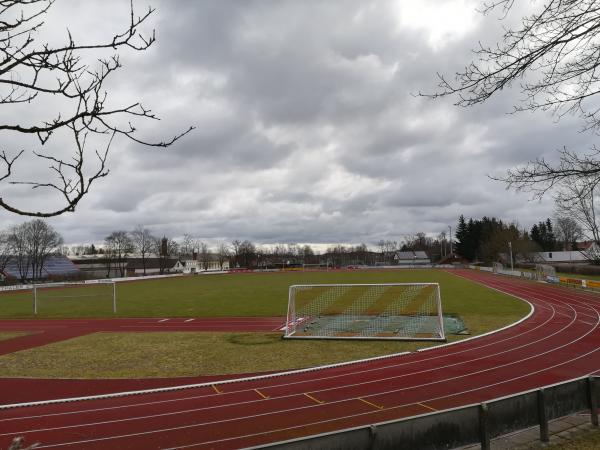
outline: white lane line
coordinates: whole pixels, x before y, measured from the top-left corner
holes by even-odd
[[[552,312],[551,316],[546,319],[546,321],[518,335],[512,335],[500,340],[495,341],[475,347],[460,350],[455,352],[409,361],[381,366],[369,369],[363,369],[360,373],[373,373],[415,364],[422,362],[427,362],[452,356],[491,346],[523,336],[545,326],[553,320],[556,311],[551,307],[547,308]],[[172,399],[148,402],[142,402],[134,404],[126,404],[113,407],[86,409],[41,415],[17,417],[4,419],[0,419],[0,422],[45,417],[75,414],[125,408],[131,408],[141,406],[145,406],[204,398],[212,395],[197,395],[193,396],[188,396]],[[356,374],[352,372],[313,378],[306,380],[302,380],[261,386],[261,388],[273,388],[297,386],[307,383],[318,381],[326,381],[338,378],[352,377]],[[236,381],[254,381],[278,379],[268,375],[260,377],[252,377],[248,379],[240,379]],[[174,388],[164,388],[161,390],[158,389],[141,392],[134,392],[129,394],[148,394],[165,392]],[[209,382],[200,384],[186,386],[190,388],[200,388],[209,386],[213,384]],[[287,376],[307,372],[306,368],[300,370],[287,372]],[[106,396],[91,396],[82,400],[92,400],[100,398],[109,398]],[[64,400],[50,401],[52,403],[65,403],[69,399],[62,399]],[[230,391],[231,394],[246,392],[245,390]],[[51,404],[47,402],[39,402],[40,405]],[[280,373],[279,376],[286,375],[286,373]],[[476,339],[480,336],[476,336],[470,339]],[[390,359],[394,358],[394,355],[390,355]],[[373,359],[361,361],[368,362]],[[353,363],[348,363],[349,367]],[[13,405],[16,407],[20,405]]]
[[[188,319],[184,321],[184,323],[188,323],[193,321],[196,319],[192,318],[190,319]]]
[[[0,436],[37,432],[50,431],[100,425],[114,423],[120,423],[137,420],[145,420],[154,418],[221,408],[238,406],[251,403],[255,403],[260,400],[253,400],[251,401],[239,402],[174,412],[127,418],[58,427],[39,429],[18,431],[2,434]],[[570,345],[586,336],[594,330],[594,328],[587,333],[579,338],[563,345],[523,359],[460,375],[452,378],[448,378],[413,386],[408,386],[399,389],[364,395],[362,397],[368,398],[376,396],[385,395],[409,389],[415,389],[445,382],[445,381],[463,378],[512,365],[550,353],[557,349]],[[476,361],[485,359],[490,357],[490,354],[482,357],[437,368],[383,378],[370,380],[363,382],[323,389],[313,390],[310,392],[315,394],[353,387],[363,386],[374,383],[379,384],[392,380],[397,380],[404,377],[433,372],[453,366],[466,364]],[[248,418],[245,416],[241,416],[203,424],[223,423]],[[290,398],[296,397],[300,394],[290,394],[271,398],[275,399]],[[355,397],[349,397],[344,399],[330,402],[330,404],[339,403],[352,400]],[[279,413],[281,410],[259,414],[259,416]],[[542,339],[526,344],[520,347],[526,347],[531,344],[547,339],[542,337]],[[554,333],[552,336],[562,331],[574,323],[576,318],[574,316],[574,320],[565,328]],[[511,352],[515,349],[502,352],[501,353]],[[598,323],[600,323],[600,313],[599,315]],[[294,409],[284,410],[287,411],[293,411]],[[195,424],[198,426],[204,425],[202,424]],[[304,409],[301,407],[296,409]]]
[[[254,419],[275,413],[271,413],[265,413],[234,419],[197,424],[191,424],[183,426],[152,430],[148,431],[121,435],[108,436],[92,439],[59,443],[40,446],[36,448],[46,448],[67,446],[95,442],[134,437],[200,427],[208,425],[214,425],[241,419]],[[281,431],[294,429],[352,418],[370,415],[379,411],[369,411],[366,412],[348,415],[294,426],[246,435],[232,437],[216,440],[199,442],[176,447],[171,447],[170,450],[174,450],[212,444],[262,435],[266,435]],[[580,356],[553,366],[499,382],[460,392],[456,392],[451,394],[422,400],[424,402],[430,402],[438,400],[445,399],[489,388],[527,377],[539,373],[544,372],[585,357],[600,350],[597,348]],[[297,408],[277,411],[276,413],[287,413],[301,409],[315,408],[322,405],[310,405]],[[414,404],[414,402],[403,404],[386,408],[386,411],[402,408],[406,406]],[[353,399],[346,399],[339,401],[334,401],[328,403],[330,404],[340,403],[346,401],[350,401]],[[402,388],[397,390],[386,393],[376,394],[382,395],[411,388]],[[411,417],[401,418],[408,419]]]
[[[162,319],[158,321],[158,323],[162,323],[171,320],[167,318],[163,319]]]
[[[464,349],[450,353],[446,353],[436,356],[409,361],[361,370],[361,373],[377,372],[430,361],[468,352],[495,345],[502,342],[512,340],[537,330],[553,320],[556,312],[552,306],[547,308],[553,313],[546,321],[518,335],[512,335],[500,340],[495,341],[479,346]],[[51,416],[79,414],[77,413],[101,411],[123,408],[128,408],[180,401],[184,401],[207,397],[207,395],[197,395],[165,400],[116,406],[115,407],[99,408],[71,411],[67,412],[25,417],[19,417],[4,419],[0,419],[0,422],[4,421],[19,420]],[[305,380],[261,386],[262,388],[273,387],[285,387],[296,386],[317,381],[325,381],[337,378],[354,377],[355,373],[345,373],[337,375],[312,378],[309,380]],[[265,379],[274,379],[274,376],[251,377],[242,381],[251,381]],[[205,383],[201,384],[187,386],[190,388],[199,388],[211,385],[213,383]],[[150,390],[142,393],[157,393],[174,389],[165,388],[161,390]],[[306,372],[306,370],[300,370],[298,371],[291,371],[286,374],[291,375],[299,373]],[[84,400],[90,400],[100,398],[108,398],[101,396],[93,396]],[[246,390],[229,391],[230,394],[246,392]],[[476,339],[480,336],[476,336],[470,339]],[[63,402],[69,400],[63,398]],[[391,354],[391,359],[395,356]],[[347,364],[351,366],[352,362]],[[55,404],[60,401],[54,401]],[[279,375],[285,375],[285,373]]]
[[[375,372],[387,369],[421,362],[425,362],[434,359],[446,357],[453,354],[445,354],[436,357],[390,365],[365,370],[362,372]],[[136,404],[123,405],[119,407],[133,407],[137,406],[188,400],[205,397],[203,396],[186,396],[186,397],[153,402],[144,402]],[[515,338],[513,336],[478,347],[464,349],[454,354],[462,353],[497,344],[499,342],[509,340]],[[287,386],[296,384],[300,384],[312,381],[316,381],[318,379],[313,379],[311,380],[289,383],[281,383],[277,385],[266,386],[268,387],[279,386]],[[341,374],[341,375],[326,377],[322,377],[318,380],[325,380],[334,378],[351,376],[354,374]],[[81,412],[89,412],[102,410],[115,409],[113,408],[99,408],[84,410]],[[45,415],[50,416],[66,414],[75,414],[80,411],[72,411],[63,413]],[[535,330],[544,324],[538,326],[524,332],[521,335]],[[27,417],[16,417],[18,418],[4,419],[7,420],[15,420],[24,419]],[[551,321],[553,317],[550,317],[545,323]],[[242,390],[231,392],[244,392]],[[514,286],[509,286],[514,290]],[[265,376],[263,378],[269,378],[269,376]],[[197,385],[197,387],[201,387],[203,385]],[[250,379],[257,380],[254,377]],[[553,310],[552,308],[548,308],[546,309]],[[43,416],[35,416],[39,418]],[[537,290],[535,293],[538,294]],[[493,289],[490,285],[489,287]]]

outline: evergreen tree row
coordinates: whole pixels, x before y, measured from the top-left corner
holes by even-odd
[[[529,232],[518,227],[516,223],[505,223],[501,220],[494,217],[484,217],[480,219],[466,218],[461,214],[456,231],[456,253],[468,260],[472,261],[491,262],[506,259],[512,247],[513,257],[520,255],[524,257],[534,252],[541,251],[557,251],[559,246],[553,228],[552,220],[548,219],[535,224]]]

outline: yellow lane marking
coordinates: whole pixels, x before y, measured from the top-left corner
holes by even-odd
[[[258,394],[264,399],[268,399],[270,397],[264,394],[260,391],[258,389],[254,389],[254,391]]]
[[[220,390],[213,384],[214,385],[211,385],[214,390],[217,394],[221,394],[224,392]]]
[[[366,400],[362,398],[357,398],[357,399],[366,404],[376,408],[379,409],[384,409],[384,407],[373,403]]]
[[[437,412],[438,410],[432,407],[422,403],[416,403],[416,404],[432,411],[436,411]]]
[[[305,396],[319,404],[322,404],[326,402],[322,401],[307,393],[304,393]]]

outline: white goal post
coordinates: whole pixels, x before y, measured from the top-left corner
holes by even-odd
[[[117,312],[116,283],[112,280],[90,280],[82,282],[69,282],[33,284],[33,313],[37,315],[40,305],[49,302],[56,304],[60,302],[67,302],[72,304],[79,303],[87,300],[98,301],[104,300],[108,308],[112,309],[113,314]]]
[[[386,339],[436,341],[446,341],[445,334],[439,283],[384,283],[382,284],[328,284],[294,285],[289,288],[287,317],[284,338],[325,339]]]

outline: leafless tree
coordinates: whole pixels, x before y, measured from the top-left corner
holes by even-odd
[[[14,253],[13,244],[10,235],[9,231],[0,231],[0,272],[3,272]]]
[[[207,270],[209,266],[210,253],[209,250],[208,245],[204,242],[199,242],[199,254],[200,260],[202,264],[202,269]]]
[[[583,237],[583,230],[576,220],[569,216],[564,215],[556,217],[555,222],[554,220],[557,240],[561,242],[563,246],[563,250],[574,250],[573,245]]]
[[[36,212],[25,209],[0,197],[0,207],[17,214],[40,217],[50,217],[73,211],[95,181],[108,175],[107,161],[109,150],[116,137],[123,137],[137,143],[158,147],[167,147],[189,132],[191,128],[165,141],[150,142],[139,137],[133,120],[140,119],[158,120],[157,116],[139,103],[116,105],[110,103],[105,83],[113,72],[122,67],[117,51],[123,49],[145,52],[155,41],[154,30],[146,34],[139,31],[154,11],[151,7],[141,15],[136,15],[132,0],[128,21],[118,33],[102,42],[80,44],[67,30],[65,43],[57,46],[38,41],[38,34],[45,24],[44,18],[56,0],[2,0],[0,4],[0,105],[30,104],[33,109],[41,110],[48,99],[61,99],[62,111],[38,123],[11,123],[8,114],[0,125],[0,132],[36,136],[40,145],[39,149],[15,150],[0,149],[0,164],[5,167],[0,179],[12,184],[27,185],[36,190],[48,189],[57,193],[64,205],[48,212]],[[48,163],[50,174],[45,180],[15,180],[18,161],[26,152]],[[72,141],[72,151],[70,156],[61,155],[44,146],[60,131],[70,134]],[[90,55],[107,54],[92,62],[86,60]],[[105,139],[103,143],[89,144],[93,137]]]
[[[198,240],[193,236],[189,234],[184,234],[180,247],[180,254],[183,256],[192,256],[198,249]]]
[[[31,264],[28,252],[28,235],[26,227],[23,224],[12,226],[9,231],[9,244],[13,251],[14,261],[19,274],[20,281],[24,283],[27,279],[30,272]]]
[[[152,236],[150,230],[146,229],[142,225],[138,225],[131,233],[131,239],[135,249],[140,255],[142,260],[143,274],[145,277],[146,273],[146,260],[148,255],[152,252],[156,238]]]
[[[44,266],[48,257],[62,245],[63,241],[62,237],[49,225],[41,219],[35,219],[12,227],[8,236],[8,244],[14,253],[15,262],[22,282],[24,282],[28,279],[36,280],[42,277]]]
[[[248,240],[244,240],[244,241],[240,243],[237,249],[237,257],[238,257],[242,267],[249,268],[254,265],[254,260],[256,256],[256,248],[254,244]]]
[[[432,98],[451,95],[457,98],[456,105],[467,107],[482,103],[514,83],[519,82],[523,101],[514,107],[514,112],[542,110],[552,112],[558,119],[567,114],[579,116],[584,122],[584,129],[600,132],[600,109],[596,100],[600,90],[600,26],[600,0],[549,0],[538,3],[539,7],[534,13],[522,19],[518,27],[505,29],[502,41],[490,47],[479,44],[473,61],[457,74],[454,82],[450,81],[443,75],[439,75],[439,91],[433,95],[423,94]],[[517,190],[527,190],[540,197],[557,184],[575,179],[600,176],[600,151],[594,147],[585,154],[565,149],[560,151],[558,165],[539,158],[524,166],[510,170],[505,176],[498,178]],[[514,0],[492,0],[483,5],[482,11],[485,15],[500,9],[504,19],[513,11]]]
[[[228,246],[225,242],[220,242],[217,247],[217,251],[216,254],[218,261],[220,269],[223,270],[224,265],[225,261],[227,261],[230,255],[230,250]]]
[[[242,243],[240,240],[236,239],[231,242],[232,255],[233,262],[232,266],[235,267],[239,267],[240,265],[240,250]]]
[[[594,264],[600,264],[600,219],[595,209],[599,188],[600,179],[591,176],[586,178],[580,178],[575,182],[563,185],[560,191],[555,197],[556,206],[558,214],[562,216],[567,216],[571,218],[581,225],[587,238],[592,240],[597,244],[586,251],[588,257]]]
[[[125,276],[125,271],[127,262],[127,258],[132,251],[133,253],[133,244],[129,235],[126,231],[115,231],[105,238],[107,267],[107,277],[110,277],[111,267],[111,263],[115,265],[120,274],[121,277]]]

